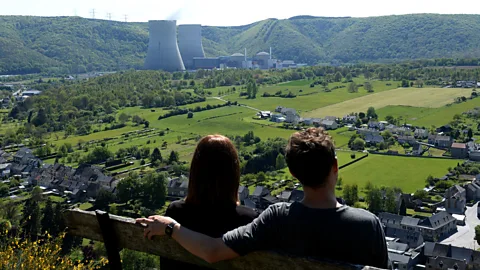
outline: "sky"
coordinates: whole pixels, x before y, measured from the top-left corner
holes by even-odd
[[[324,16],[329,17],[341,17],[345,16],[360,17],[421,13],[459,14],[480,14],[480,1],[476,0],[343,0],[326,1],[322,0],[296,0],[292,1],[284,0],[243,0],[239,1],[223,0],[155,0],[19,0],[0,0],[0,15],[68,16],[78,16],[92,18],[92,10],[95,9],[95,18],[106,19],[110,16],[112,20],[124,21],[126,16],[128,21],[144,22],[150,20],[177,19],[179,24],[195,23],[204,25],[223,26],[243,25],[270,18],[283,19],[300,15]]]

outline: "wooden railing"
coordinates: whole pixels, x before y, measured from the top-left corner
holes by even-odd
[[[310,269],[314,270],[321,269],[337,270],[356,269],[376,269],[376,268],[319,261],[307,258],[290,257],[272,252],[257,252],[232,260],[209,264],[189,253],[173,240],[167,237],[156,237],[152,240],[145,239],[143,236],[143,228],[139,225],[135,223],[134,219],[119,216],[111,215],[104,213],[99,215],[95,212],[90,212],[77,209],[67,210],[64,215],[68,228],[68,233],[77,236],[93,240],[105,242],[109,259],[116,260],[115,256],[112,251],[117,253],[118,264],[119,263],[118,254],[119,249],[124,248],[149,253],[176,260],[190,263],[215,269],[230,269],[237,270],[250,269],[271,270],[292,269]],[[111,268],[117,269],[119,267],[111,264]]]

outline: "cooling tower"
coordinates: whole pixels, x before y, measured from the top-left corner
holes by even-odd
[[[185,69],[179,50],[177,42],[176,21],[174,20],[162,20],[160,21],[149,21],[149,43],[146,60],[145,61],[145,69],[162,70],[171,72],[176,71],[183,71]]]
[[[203,49],[202,42],[201,25],[180,25],[178,28],[178,44],[180,51],[184,64],[187,69],[195,69],[193,61],[193,57],[205,57],[204,51]]]

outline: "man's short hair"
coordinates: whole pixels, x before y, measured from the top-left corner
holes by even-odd
[[[304,186],[315,188],[323,186],[326,183],[326,179],[336,161],[336,156],[334,144],[332,137],[322,128],[310,128],[304,131],[294,133],[290,138],[286,150],[286,161],[291,172]]]

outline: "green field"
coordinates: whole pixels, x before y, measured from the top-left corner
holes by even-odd
[[[455,114],[462,114],[462,113],[480,106],[480,97],[464,102],[438,108],[428,108],[404,106],[387,106],[376,111],[380,119],[384,119],[388,115],[396,117],[402,116],[407,123],[420,126],[430,127],[433,125],[437,127],[444,125],[452,121]]]
[[[370,154],[368,157],[341,170],[338,176],[342,177],[344,184],[357,184],[362,191],[365,185],[369,181],[373,184],[378,186],[397,187],[401,188],[403,192],[411,193],[425,186],[425,180],[430,174],[434,177],[440,177],[446,175],[448,167],[455,167],[459,160],[424,158],[402,157],[396,156],[374,155]]]
[[[332,83],[327,87],[332,88],[335,86],[346,86],[343,88],[336,89],[331,92],[324,92],[322,87],[318,85],[311,89],[309,81],[304,80],[296,82],[292,85],[294,82],[263,87],[260,88],[256,99],[248,99],[244,97],[239,97],[238,93],[232,94],[224,97],[225,100],[234,101],[262,110],[267,110],[272,111],[278,106],[295,108],[299,112],[306,112],[323,107],[359,97],[372,95],[362,88],[360,88],[358,93],[349,93],[346,87],[348,83]],[[372,81],[375,91],[380,92],[393,89],[397,87],[397,83],[392,81]],[[279,89],[285,94],[291,92],[298,96],[294,98],[266,97],[262,97],[263,92],[267,92],[274,95]],[[359,84],[365,81],[360,78],[353,79]],[[305,83],[302,87],[301,82]]]
[[[470,89],[456,88],[399,88],[397,89],[391,90],[351,99],[338,103],[313,110],[302,115],[306,117],[322,117],[330,115],[340,117],[353,112],[366,112],[369,107],[373,107],[377,109],[393,105],[400,105],[417,107],[438,108],[453,102],[455,97],[468,96],[472,93]]]

